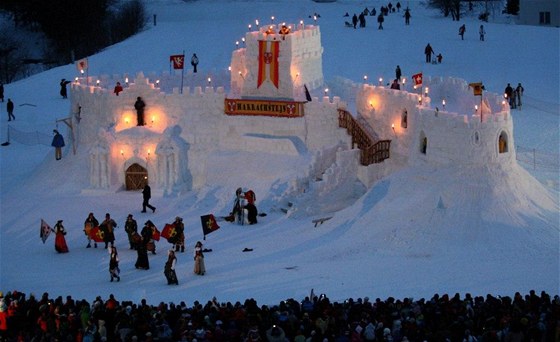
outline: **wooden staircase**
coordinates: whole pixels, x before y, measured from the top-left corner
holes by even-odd
[[[375,141],[363,126],[346,110],[342,109],[338,109],[339,115],[339,127],[345,128],[352,138],[352,146],[356,146],[361,150],[360,161],[362,165],[367,166],[375,163],[379,163],[390,157],[390,148],[391,140],[383,140]]]

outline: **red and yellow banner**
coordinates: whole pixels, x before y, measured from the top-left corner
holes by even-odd
[[[171,55],[170,58],[170,62],[174,63],[173,64],[173,68],[176,69],[183,69],[184,67],[184,55]]]
[[[279,80],[279,69],[278,65],[279,47],[279,41],[259,41],[259,58],[258,81],[257,88],[259,88],[265,80],[269,80],[273,83],[276,88],[278,88]]]
[[[285,117],[301,117],[304,115],[303,102],[287,101],[252,100],[244,99],[229,99],[225,98],[225,114],[230,115],[241,115],[262,116]]]

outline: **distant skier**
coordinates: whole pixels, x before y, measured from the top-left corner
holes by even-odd
[[[459,31],[459,35],[460,35],[462,40],[464,40],[464,36],[466,29],[466,27],[464,23],[461,27],[460,25]]]
[[[429,42],[425,48],[426,63],[431,63],[431,57],[433,53],[434,55],[434,51]]]
[[[65,100],[67,97],[67,87],[66,89],[67,84],[71,83],[71,81],[67,81],[67,80],[63,78],[60,83],[60,94]]]
[[[8,120],[8,121],[15,120],[15,117],[13,113],[14,109],[14,104],[9,97],[6,106],[7,111],[9,119]]]
[[[60,160],[62,157],[62,149],[65,145],[64,139],[62,135],[55,129],[54,131],[53,129],[54,136],[52,141],[51,146],[55,147],[55,156],[56,160]]]
[[[480,25],[479,32],[479,37],[480,41],[484,41],[485,39],[485,33],[486,33],[483,25]]]

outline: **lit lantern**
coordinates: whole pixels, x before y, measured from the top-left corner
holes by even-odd
[[[240,47],[239,46],[239,41],[236,41],[235,44],[236,44],[236,48]]]
[[[153,124],[155,120],[155,116],[152,116],[151,119],[152,124]]]
[[[128,86],[129,81],[128,77],[125,78],[125,82]]]
[[[259,25],[259,20],[257,19],[256,18],[255,22],[257,29]]]
[[[422,98],[419,94],[418,99],[419,104],[422,104]]]
[[[96,83],[97,86],[101,85],[100,84],[100,80],[97,80]]]
[[[127,117],[125,117],[125,122],[128,126],[129,122],[129,118]]]
[[[209,86],[210,84],[211,86],[211,79],[209,76],[207,80]]]
[[[475,105],[475,113],[479,112],[478,111],[478,105]]]
[[[383,81],[383,78],[380,77],[379,80],[379,85],[382,85]]]
[[[251,31],[252,27],[252,26],[250,23],[248,26],[248,30]]]
[[[406,82],[406,78],[402,78],[402,82],[403,86],[404,86]]]
[[[304,28],[304,24],[303,20],[300,20],[300,28],[303,29]]]
[[[121,156],[124,156],[124,152],[121,148],[120,152]]]
[[[444,109],[445,111],[446,102],[444,98],[442,101],[443,110]]]
[[[274,23],[274,21],[275,17],[273,16],[271,16],[271,22]]]
[[[313,17],[315,23],[316,25],[317,17],[315,14]]]
[[[147,151],[148,156],[150,156],[151,152],[151,151],[149,148]]]
[[[80,78],[76,77],[75,78],[75,82],[78,83],[78,79]]]
[[[395,130],[395,125],[393,124],[392,123],[391,127],[394,132]]]
[[[425,96],[427,97],[429,92],[429,88],[427,86],[425,89]]]
[[[327,96],[328,94],[329,89],[327,88],[325,88],[324,91],[324,95]]]
[[[160,82],[159,78],[157,81],[156,79],[156,87],[159,87]]]
[[[368,76],[366,75],[364,75],[363,78],[365,83],[367,83]]]
[[[245,39],[246,38],[242,37],[243,46],[245,46]]]
[[[369,104],[371,108],[374,108],[372,100],[371,102],[370,100]]]
[[[84,72],[84,70],[82,69],[80,69],[80,72],[83,78]]]

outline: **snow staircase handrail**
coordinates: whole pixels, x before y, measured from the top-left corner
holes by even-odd
[[[352,146],[356,145],[361,150],[360,159],[361,164],[365,166],[376,163],[379,163],[390,157],[390,146],[391,140],[383,140],[375,141],[366,130],[351,114],[351,113],[344,109],[338,109],[339,115],[339,127],[346,128],[348,133],[352,136]]]

